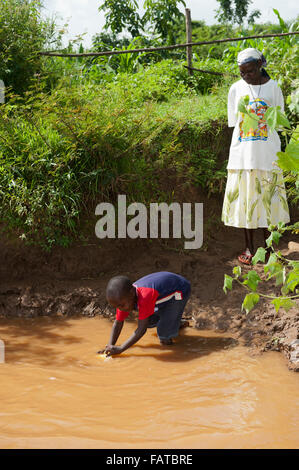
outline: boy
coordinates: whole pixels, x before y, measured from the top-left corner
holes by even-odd
[[[120,354],[138,341],[145,333],[148,328],[157,327],[157,333],[161,344],[169,345],[173,343],[172,339],[178,335],[180,327],[188,325],[181,323],[182,315],[186,304],[190,296],[191,287],[189,281],[180,275],[169,272],[157,272],[143,277],[132,284],[128,277],[124,276],[117,276],[112,278],[107,285],[106,293],[106,297],[109,304],[116,308],[116,319],[114,322],[111,333],[109,343],[104,349],[98,352],[110,355]],[[138,327],[128,340],[127,340],[120,346],[115,345],[122,330],[124,321],[132,310],[138,310]]]

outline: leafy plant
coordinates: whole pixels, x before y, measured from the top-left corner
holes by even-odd
[[[41,2],[37,0],[2,0],[0,4],[0,75],[7,88],[12,88],[14,92],[22,94],[27,89],[36,75],[41,73],[42,64],[42,60],[38,53],[41,50],[48,44],[57,45],[60,41],[60,36],[56,33],[52,19],[44,20],[41,15]]]
[[[226,294],[228,290],[232,290],[233,282],[236,282],[248,291],[242,303],[242,308],[247,314],[254,308],[261,298],[264,298],[274,305],[277,313],[281,307],[287,311],[291,308],[297,305],[296,300],[299,299],[299,262],[287,259],[280,252],[275,250],[274,244],[278,244],[280,238],[286,230],[291,230],[295,233],[299,233],[299,223],[287,228],[283,223],[279,223],[277,227],[270,227],[271,233],[267,241],[267,247],[271,249],[271,253],[267,262],[264,266],[264,271],[265,279],[262,279],[257,272],[253,269],[244,274],[240,266],[233,267],[233,277],[225,274],[224,285],[223,289]],[[275,279],[275,285],[281,288],[281,296],[266,294],[259,290],[259,284]],[[252,260],[252,264],[255,265],[259,262],[265,263],[267,252],[265,248],[259,247]]]
[[[276,250],[274,245],[278,245],[281,236],[287,231],[294,233],[299,233],[299,222],[288,226],[281,222],[276,226],[270,225],[268,228],[270,235],[266,241],[267,248],[259,247],[252,259],[252,264],[255,265],[259,262],[265,263],[266,257],[270,249],[270,255],[268,260],[264,267],[264,271],[265,279],[262,279],[257,272],[253,269],[244,274],[240,266],[233,267],[233,277],[225,274],[223,290],[226,294],[228,290],[232,290],[233,282],[236,282],[248,291],[242,303],[242,309],[248,314],[262,298],[268,299],[274,306],[277,313],[282,308],[287,311],[291,308],[297,305],[296,300],[299,299],[299,261],[295,261],[285,258],[280,251]],[[292,129],[290,123],[285,115],[280,110],[280,106],[269,107],[264,117],[270,130],[278,129],[282,129],[285,135],[289,134],[291,137],[288,142],[284,152],[278,152],[278,158],[277,163],[280,168],[293,174],[296,181],[297,193],[299,186],[299,125],[296,129]],[[257,125],[258,119],[256,115],[249,113],[248,108],[249,96],[245,96],[240,99],[238,106],[238,111],[244,114],[244,126],[248,129]],[[274,279],[276,287],[280,287],[281,295],[271,295],[261,292],[258,288],[261,283],[265,282]]]
[[[118,73],[133,73],[137,69],[140,62],[139,63],[141,57],[146,55],[146,53],[142,54],[143,53],[128,53],[126,54],[121,54],[119,57]],[[137,48],[136,47],[136,42],[141,38],[139,37],[135,37],[130,43],[130,44],[122,49],[128,50]]]
[[[255,10],[249,14],[248,12],[249,6],[252,2],[252,0],[217,0],[220,5],[219,9],[217,11],[217,15],[218,19],[222,22],[231,22],[236,23],[240,25],[247,19],[249,23],[254,23],[255,19],[260,17],[261,13],[259,10]]]
[[[183,15],[178,7],[179,3],[185,6],[185,0],[144,0],[143,6],[145,11],[142,17],[138,11],[139,6],[137,0],[104,0],[103,4],[98,9],[105,12],[106,22],[104,27],[106,30],[111,29],[113,33],[120,33],[124,30],[129,31],[133,38],[150,29],[153,33],[158,35],[161,39],[167,39],[169,43],[173,43],[174,39],[174,30],[178,21],[182,19]]]
[[[112,32],[119,33],[126,29],[131,33],[133,37],[139,35],[142,28],[142,21],[137,11],[138,7],[138,3],[137,0],[105,0],[99,8],[100,11],[105,11],[106,22],[103,28],[107,29],[111,28]]]
[[[186,6],[185,0],[145,0],[144,3],[145,12],[143,19],[144,25],[149,24],[154,34],[157,34],[161,38],[166,40],[170,44],[175,44],[175,33],[176,25],[183,23],[184,16],[178,8],[179,4]]]

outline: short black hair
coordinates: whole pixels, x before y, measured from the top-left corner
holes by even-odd
[[[107,285],[106,290],[106,298],[115,299],[120,299],[128,295],[132,287],[132,283],[131,280],[126,276],[121,275],[111,278]]]

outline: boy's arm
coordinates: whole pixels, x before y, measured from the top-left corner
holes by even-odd
[[[108,345],[102,350],[98,351],[99,354],[104,354],[109,346],[114,346],[118,339],[123,327],[124,321],[115,320],[113,324],[109,341]]]
[[[109,355],[119,354],[123,352],[134,344],[144,335],[147,330],[147,329],[149,318],[145,318],[147,319],[138,320],[138,327],[128,340],[124,342],[121,346],[115,346],[112,344],[108,345],[105,350]]]
[[[108,345],[115,345],[118,339],[123,327],[124,321],[116,320],[115,320],[112,327],[110,338]]]

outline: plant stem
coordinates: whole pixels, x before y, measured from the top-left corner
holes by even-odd
[[[256,292],[259,296],[271,299],[275,299],[278,298],[277,296],[273,296],[265,294],[259,293],[261,292],[256,291]],[[250,292],[254,292],[253,291],[236,278],[233,280],[236,280],[242,287],[246,289]],[[284,299],[290,299],[299,298],[299,294],[298,294],[294,296],[285,296],[281,297],[279,296],[279,298]]]

